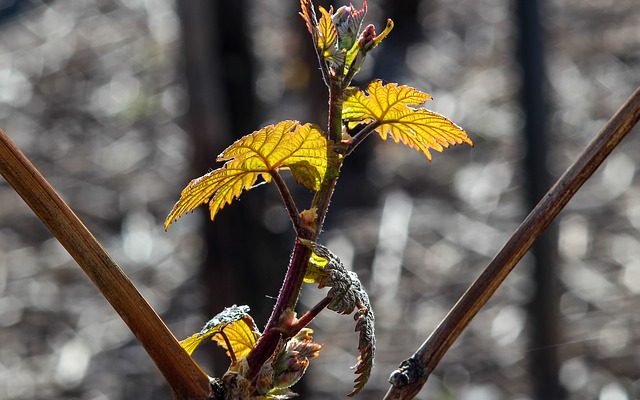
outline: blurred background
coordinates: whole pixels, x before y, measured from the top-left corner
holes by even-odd
[[[296,1],[44,0],[0,0],[0,125],[31,158],[114,257],[179,338],[192,334],[227,304],[248,304],[260,327],[265,323],[279,288],[293,242],[289,221],[274,186],[259,187],[226,209],[210,224],[204,211],[185,216],[165,234],[161,224],[187,181],[217,167],[214,157],[235,138],[284,118],[325,124],[326,96]],[[382,398],[389,373],[424,340],[537,201],[640,82],[640,4],[634,0],[457,0],[370,0],[367,21],[382,27],[387,16],[396,20],[396,30],[368,60],[355,83],[363,85],[373,78],[413,85],[435,96],[428,106],[466,128],[476,148],[460,147],[435,155],[431,164],[416,151],[372,137],[345,166],[321,240],[358,273],[370,293],[377,318],[378,353],[373,375],[361,399]],[[640,398],[640,131],[637,127],[569,205],[550,231],[524,259],[443,360],[418,398],[477,400],[504,399],[575,399],[628,400]],[[77,266],[6,183],[0,179],[0,399],[171,399],[160,374],[131,334]],[[312,326],[325,348],[296,389],[306,399],[340,399],[351,390],[357,343],[351,319],[325,311]],[[211,343],[195,355],[210,374],[224,372],[227,361]],[[304,291],[299,311],[312,307],[323,293],[312,288]],[[293,193],[304,205],[311,195],[302,188]]]

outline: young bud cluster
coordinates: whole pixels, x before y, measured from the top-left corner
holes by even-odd
[[[287,388],[298,382],[304,374],[308,366],[311,359],[318,357],[320,351],[323,346],[313,341],[312,330],[308,328],[304,328],[295,336],[288,341],[285,348],[279,356],[274,365],[274,387],[279,388]]]
[[[332,16],[332,21],[336,28],[338,35],[338,48],[341,49],[348,50],[352,48],[360,32],[361,25],[367,10],[367,4],[365,0],[361,9],[357,9],[352,5],[340,7]]]

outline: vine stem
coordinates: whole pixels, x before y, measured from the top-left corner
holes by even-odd
[[[254,348],[247,357],[249,369],[247,379],[254,379],[262,366],[272,355],[276,349],[281,338],[287,338],[291,329],[289,317],[295,309],[303,283],[305,272],[312,250],[296,240],[284,280],[274,307],[262,335]],[[312,230],[300,226],[297,233],[297,239],[306,239],[315,242],[321,231],[324,221],[337,181],[343,158],[337,157],[336,174],[328,174],[322,184],[320,189],[313,198],[310,209],[315,208],[317,212],[316,227]],[[328,134],[329,138],[339,143],[342,137],[342,119],[343,89],[341,81],[331,80],[329,87],[329,103]],[[334,158],[334,154],[327,154],[327,159]],[[335,151],[328,147],[327,151]]]
[[[211,394],[210,379],[181,347],[172,333],[102,246],[43,176],[13,142],[4,131],[0,129],[0,173],[29,206],[38,217],[65,248],[123,320],[138,339],[161,372],[172,389],[177,399],[208,399]]]
[[[487,302],[535,241],[555,218],[573,196],[640,119],[640,88],[638,88],[608,122],[578,158],[559,179],[540,201],[511,236],[500,251],[457,302],[429,337],[412,356],[403,362],[398,370],[392,374],[392,385],[383,399],[398,400],[412,399],[421,389],[444,355],[471,320]]]

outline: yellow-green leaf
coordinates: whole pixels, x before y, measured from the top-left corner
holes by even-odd
[[[331,14],[332,10],[328,11],[321,6],[319,8],[321,15],[318,25],[318,32],[317,45],[323,57],[328,60],[337,61],[339,53],[336,45],[338,40],[338,34],[334,22],[332,21]]]
[[[326,267],[329,262],[326,258],[319,256],[315,253],[312,252],[308,262],[304,277],[304,283],[315,283],[319,284],[322,280],[326,278]]]
[[[333,171],[336,162],[331,143],[317,126],[309,124],[302,125],[296,121],[287,120],[264,128],[240,139],[227,148],[216,160],[225,162],[224,166],[191,181],[182,192],[180,197],[165,221],[165,229],[182,215],[193,210],[200,205],[208,203],[212,221],[220,209],[240,196],[243,190],[251,190],[259,177],[270,183],[272,172],[289,168],[297,182],[312,190],[318,190],[327,172]]]
[[[328,170],[335,166],[335,161],[332,149],[333,143],[327,140],[326,136],[318,126],[310,124],[301,125],[298,121],[286,120],[264,128],[240,139],[226,149],[216,160],[221,161],[227,161],[231,164],[239,163],[244,168],[251,171],[255,170],[263,173],[281,169],[290,169],[297,182],[312,190],[318,190]]]
[[[384,85],[380,80],[374,80],[369,85],[366,92],[354,87],[348,89],[348,95],[343,107],[343,118],[351,121],[368,122],[377,121],[382,122],[390,111],[405,109],[409,106],[418,106],[433,98],[430,95],[419,90],[408,86],[392,83]]]
[[[220,345],[227,353],[231,359],[240,360],[246,357],[255,344],[260,335],[256,325],[252,318],[248,314],[249,310],[249,306],[234,306],[226,308],[209,321],[199,332],[181,341],[181,345],[189,355],[205,340],[210,338]],[[224,338],[225,336],[231,346],[231,353]]]
[[[238,361],[239,360],[244,359],[254,347],[259,336],[258,330],[252,318],[247,316],[242,319],[226,326],[222,328],[220,333],[213,336],[212,340],[225,350],[227,355],[231,358],[233,358],[231,354],[232,351]],[[227,344],[227,340],[231,347],[231,351],[230,353]],[[224,336],[226,336],[226,341]]]
[[[164,226],[165,230],[168,229],[169,225],[185,213],[192,211],[201,204],[208,203],[210,210],[210,216],[213,221],[217,212],[227,204],[230,204],[233,199],[239,197],[242,191],[250,189],[255,183],[261,171],[259,170],[250,170],[244,166],[240,166],[228,164],[223,167],[213,171],[199,178],[192,180],[189,184],[181,193],[180,199],[175,205],[165,221]],[[268,182],[271,177],[267,174],[262,174],[263,179]]]
[[[442,115],[423,108],[416,108],[431,99],[430,95],[411,87],[393,83],[384,85],[379,79],[368,84],[367,93],[356,88],[350,88],[343,107],[343,119],[347,121],[351,127],[361,123],[376,123],[375,130],[385,141],[390,135],[396,143],[402,143],[423,153],[430,161],[431,157],[430,149],[441,151],[451,145],[466,143],[472,145],[471,141],[464,130]]]
[[[360,49],[358,45],[358,42],[355,42],[351,48],[346,52],[345,57],[345,68],[347,72],[351,68],[354,61],[360,51]],[[357,69],[357,66],[353,66],[356,67]]]

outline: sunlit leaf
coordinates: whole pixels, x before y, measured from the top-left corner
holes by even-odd
[[[243,190],[247,190],[253,187],[259,175],[263,171],[259,170],[249,170],[244,166],[232,164],[228,164],[221,168],[213,171],[199,178],[192,180],[189,184],[181,193],[180,200],[177,202],[165,221],[164,226],[165,230],[168,229],[169,225],[185,213],[190,212],[200,205],[205,203],[209,204],[211,220],[213,220],[217,212],[226,204],[230,204],[233,199],[238,197]],[[271,177],[267,174],[262,174],[263,179],[269,183]]]
[[[300,0],[301,10],[300,14],[305,22],[306,25],[309,32],[315,37],[316,32],[316,28],[315,28],[317,24],[315,12],[313,7],[313,3],[309,0]]]
[[[349,315],[356,310],[354,318],[356,322],[355,331],[359,333],[359,342],[358,346],[359,354],[357,363],[354,367],[356,375],[354,389],[348,396],[353,396],[362,390],[370,376],[374,361],[375,353],[375,334],[374,325],[375,317],[367,294],[355,272],[347,270],[337,256],[320,244],[304,240],[303,244],[311,248],[313,252],[308,265],[304,281],[317,283],[319,288],[331,287],[327,295],[331,300],[327,308],[341,314]]]
[[[442,151],[449,146],[464,143],[473,145],[465,131],[445,117],[439,114],[423,108],[416,108],[431,99],[430,95],[408,86],[400,85],[393,83],[384,85],[378,79],[369,84],[366,92],[355,88],[350,88],[343,107],[343,119],[349,122],[350,127],[363,123],[372,123],[377,124],[375,130],[385,141],[390,135],[396,143],[402,143],[423,153],[430,161],[431,157],[430,150]]]
[[[218,157],[217,161],[226,161],[223,167],[214,170],[199,178],[192,180],[182,192],[180,198],[166,219],[164,225],[165,229],[182,215],[193,210],[200,205],[208,203],[212,221],[220,209],[229,204],[245,190],[252,189],[260,176],[266,182],[271,182],[271,172],[289,169],[297,182],[312,190],[318,190],[328,171],[334,172],[335,162],[335,154],[332,150],[332,144],[317,126],[309,124],[302,125],[296,121],[287,120],[266,127],[242,138],[231,145]]]
[[[403,110],[411,106],[418,106],[433,98],[430,95],[419,90],[408,86],[395,84],[396,83],[384,84],[379,80],[374,80],[369,85],[366,92],[354,87],[348,89],[348,95],[343,107],[343,118],[352,121],[359,121],[363,122],[378,121],[383,122],[389,112]]]
[[[339,52],[337,47],[338,35],[336,28],[331,18],[331,13],[322,7],[318,7],[321,13],[321,17],[318,23],[318,32],[317,45],[320,52],[325,59],[336,62],[340,59],[341,52]]]
[[[352,65],[355,59],[358,55],[360,51],[360,49],[357,42],[346,52],[345,59],[345,68],[347,72],[351,67],[352,69]],[[353,68],[358,68],[357,66],[353,66]]]
[[[245,358],[254,347],[259,336],[258,330],[252,318],[248,316],[240,320],[232,323],[222,328],[221,333],[214,335],[212,339],[221,347],[225,350],[228,356],[232,358],[227,344],[227,340],[230,345],[233,353],[238,360]]]
[[[260,334],[253,319],[248,314],[249,310],[249,306],[233,306],[225,309],[204,325],[201,331],[181,341],[180,344],[190,356],[196,348],[205,340],[210,338],[223,348],[232,360],[240,360],[246,357],[250,351],[255,345]],[[227,340],[231,348],[227,346]]]
[[[327,259],[319,256],[315,253],[312,253],[307,267],[305,272],[304,281],[306,283],[320,283],[322,279],[324,279],[327,273],[326,267],[329,262]]]

